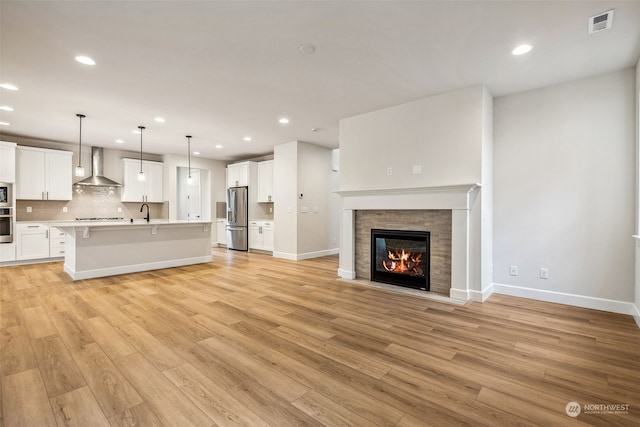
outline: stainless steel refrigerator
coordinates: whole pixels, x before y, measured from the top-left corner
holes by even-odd
[[[248,251],[248,187],[232,187],[227,189],[227,248],[235,250]]]

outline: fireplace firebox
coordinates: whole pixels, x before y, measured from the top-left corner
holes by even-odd
[[[371,229],[371,280],[384,283],[408,287],[429,291],[430,263],[430,233],[423,231],[391,230],[383,229]]]

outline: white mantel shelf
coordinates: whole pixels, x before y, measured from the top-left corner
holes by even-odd
[[[397,194],[413,194],[437,192],[463,192],[467,193],[476,189],[482,186],[480,183],[471,183],[469,184],[463,184],[442,186],[420,187],[389,189],[350,190],[343,190],[334,192],[342,196],[363,196],[384,194],[388,195]]]
[[[62,229],[65,233],[65,254],[64,271],[74,280],[79,280],[202,263],[212,261],[211,249],[210,222],[202,221],[176,221],[158,220],[147,223],[136,221],[132,223],[123,221],[98,222],[71,221],[50,223],[50,225]]]
[[[355,279],[355,211],[360,210],[452,210],[452,241],[451,284],[450,297],[459,300],[467,301],[471,298],[470,287],[470,248],[475,244],[474,240],[479,238],[479,234],[471,231],[470,213],[481,187],[481,183],[469,183],[456,185],[394,189],[336,191],[342,197],[342,223],[339,266],[338,275],[345,279]]]

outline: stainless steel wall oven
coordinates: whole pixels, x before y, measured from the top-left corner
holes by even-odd
[[[0,183],[0,243],[13,243],[13,231],[14,215],[12,189],[13,184],[7,183]]]

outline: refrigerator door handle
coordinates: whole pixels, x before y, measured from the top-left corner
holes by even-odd
[[[242,231],[245,229],[243,228],[231,227],[227,227],[227,230],[230,231]]]

